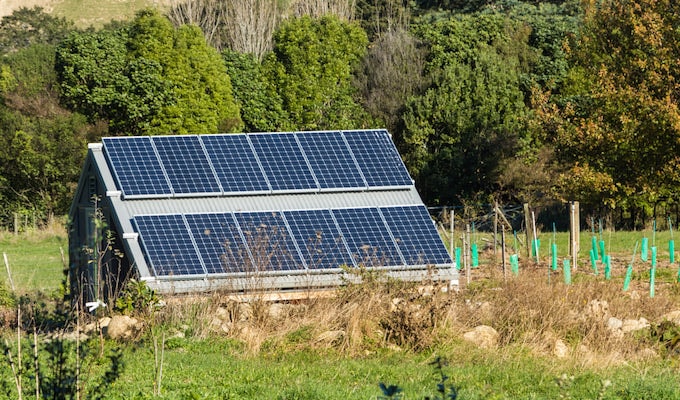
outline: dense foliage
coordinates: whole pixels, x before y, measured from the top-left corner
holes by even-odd
[[[230,15],[258,15],[267,20],[267,29],[254,30],[247,40],[264,46],[229,46],[220,41],[219,52],[207,38],[235,36],[244,20],[237,18],[215,18],[198,26],[185,25],[191,15],[171,15],[170,19],[153,10],[142,10],[134,19],[84,31],[41,10],[23,8],[0,20],[0,170],[0,203],[6,220],[13,212],[36,212],[42,217],[67,211],[87,142],[105,135],[176,134],[251,131],[346,129],[383,126],[389,128],[425,202],[433,206],[497,200],[547,205],[556,201],[579,200],[588,212],[614,211],[618,218],[646,217],[658,203],[674,204],[680,179],[678,88],[678,35],[679,11],[671,0],[585,1],[454,0],[434,1],[360,0],[353,11],[335,5],[324,10],[305,1],[286,11],[280,2],[259,0],[234,5]],[[211,15],[213,3],[205,2],[202,15]],[[252,47],[257,53],[243,53]]]

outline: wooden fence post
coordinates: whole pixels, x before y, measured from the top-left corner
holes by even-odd
[[[577,270],[578,254],[580,250],[580,218],[579,201],[573,201],[569,203],[570,219],[570,254],[572,258],[572,268],[575,272]]]

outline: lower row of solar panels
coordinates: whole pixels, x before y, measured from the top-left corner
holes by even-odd
[[[132,219],[140,238],[147,262],[157,277],[215,274],[240,274],[252,272],[335,270],[342,267],[390,267],[440,265],[450,265],[452,261],[424,205],[279,211],[191,214],[139,215]]]

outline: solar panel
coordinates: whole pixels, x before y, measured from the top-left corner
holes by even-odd
[[[297,270],[304,269],[304,265],[296,248],[293,240],[280,213],[276,212],[246,212],[234,214],[251,254],[254,265],[250,267],[253,271]]]
[[[349,149],[342,136],[341,132],[303,132],[296,135],[318,181],[320,188],[324,189],[329,188],[351,188],[366,187],[366,183],[363,178],[355,162],[352,157]]]
[[[380,209],[395,240],[408,265],[423,265],[450,264],[452,261],[425,207],[421,205],[417,206],[385,207]]]
[[[185,216],[188,224],[208,273],[224,273],[245,272],[245,266],[250,263],[248,252],[231,213],[221,213],[219,214],[190,214]]]
[[[296,141],[294,134],[290,133],[282,134],[252,134],[248,136],[251,141],[273,190],[298,190],[317,189],[318,187],[310,170],[306,162],[302,152]]]
[[[293,236],[306,261],[308,268],[315,269],[334,269],[343,265],[352,266],[353,260],[335,223],[329,210],[296,210],[292,211],[284,211],[284,216],[290,227]]]
[[[182,215],[172,214],[170,215],[135,216],[133,220],[140,237],[148,261],[157,276],[206,274]]]
[[[343,132],[346,139],[353,154],[359,165],[369,187],[378,187],[411,186],[413,183],[410,176],[403,163],[387,131],[383,130],[377,130],[373,131],[347,131]]]
[[[206,135],[201,137],[224,192],[251,192],[266,191],[270,189],[246,136],[244,135],[233,134],[231,135]]]
[[[208,160],[197,136],[161,136],[152,138],[158,154],[175,194],[195,194],[222,193],[213,173]]]
[[[171,195],[172,191],[167,180],[149,137],[127,137],[125,138],[103,138],[103,148],[114,175],[118,183],[118,187],[126,196]]]
[[[342,234],[356,263],[367,267],[404,265],[398,250],[385,225],[377,208],[352,208],[350,209],[338,209],[332,211]]]

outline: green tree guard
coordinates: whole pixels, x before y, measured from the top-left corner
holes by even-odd
[[[551,264],[553,272],[557,270],[557,247],[556,243],[553,243],[551,247],[552,247],[551,251],[552,259]]]
[[[629,287],[632,275],[633,269],[633,268],[632,264],[629,264],[627,268],[626,274],[624,280],[623,290],[626,291],[630,288]]]
[[[511,255],[510,256],[510,260],[512,273],[516,276],[519,274],[519,267],[518,258],[518,254],[513,254]]]
[[[563,261],[563,265],[564,281],[566,285],[570,285],[571,283],[571,277],[570,260],[565,258]]]
[[[460,247],[456,247],[455,249],[456,267],[459,271],[461,268],[461,249]]]
[[[648,262],[648,238],[644,237],[643,239],[642,237],[641,248],[641,260],[646,262],[647,260]]]
[[[475,244],[477,243],[471,244],[471,249],[470,247],[471,253],[471,267],[474,268],[478,267],[479,263],[478,254],[477,244]]]
[[[595,255],[595,259],[599,258],[598,253],[597,238],[596,236],[592,236],[591,241],[592,250],[591,250]]]
[[[674,241],[675,240],[671,239],[669,241],[669,253],[670,263],[673,264],[675,260],[674,259]]]
[[[605,266],[604,268],[605,274],[605,280],[610,280],[611,278],[611,256],[606,254],[604,262]]]
[[[593,270],[593,271],[597,271],[597,259],[596,250],[591,249],[589,253],[590,256],[591,266]]]
[[[605,251],[605,242],[604,240],[600,240],[599,243],[599,250],[600,248],[599,258],[601,262],[604,262],[604,258],[606,254]],[[598,258],[596,254],[596,259]]]

